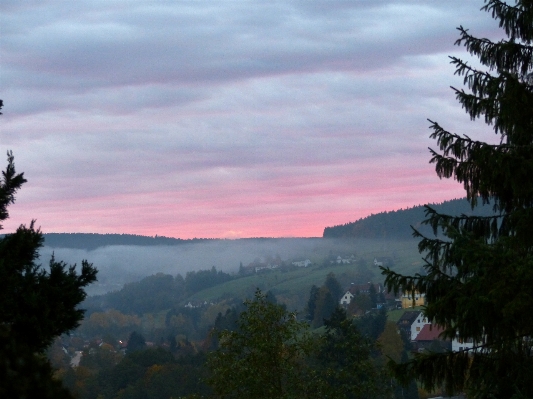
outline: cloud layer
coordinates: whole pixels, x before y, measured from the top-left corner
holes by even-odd
[[[446,56],[465,53],[453,45],[459,24],[469,27],[476,36],[495,37],[500,33],[488,14],[478,11],[483,2],[355,1],[178,1],[77,1],[3,2],[0,10],[1,88],[5,106],[0,128],[1,151],[14,150],[17,167],[29,180],[12,208],[6,231],[34,218],[45,232],[81,232],[153,234],[181,237],[321,236],[324,226],[348,222],[372,213],[462,196],[461,186],[438,180],[428,162],[428,117],[455,131],[475,135],[486,130],[482,124],[472,124],[455,102],[450,86],[460,84]]]

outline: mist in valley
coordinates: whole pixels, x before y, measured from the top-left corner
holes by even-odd
[[[97,295],[120,289],[123,285],[157,273],[185,276],[187,272],[210,269],[214,266],[219,270],[229,273],[236,273],[241,263],[245,266],[255,261],[262,261],[279,256],[282,261],[291,261],[309,259],[315,264],[323,262],[329,256],[345,256],[354,255],[372,261],[374,256],[381,257],[398,256],[398,250],[392,251],[391,240],[301,238],[267,238],[263,239],[209,240],[199,242],[157,246],[117,245],[105,246],[90,250],[44,246],[40,252],[40,260],[43,265],[47,264],[51,256],[68,264],[80,264],[84,258],[98,268],[98,281],[87,288],[88,295]],[[405,250],[412,252],[413,246],[408,245]]]

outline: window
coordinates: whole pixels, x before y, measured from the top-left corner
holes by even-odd
[[[420,327],[416,327],[416,331],[420,331]]]

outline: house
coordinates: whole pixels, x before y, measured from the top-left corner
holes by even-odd
[[[190,301],[183,307],[191,309],[195,308],[198,308],[202,306],[202,302],[200,301],[196,301],[192,302]]]
[[[376,267],[394,267],[395,263],[395,262],[394,258],[397,256],[391,257],[386,256],[383,256],[379,257],[375,257],[373,261],[373,265]]]
[[[369,295],[371,286],[374,286],[375,292],[378,294],[384,292],[384,287],[379,283],[375,284],[371,282],[369,282],[365,284],[352,284],[350,288],[350,289],[354,294],[356,293]]]
[[[80,362],[83,355],[83,351],[75,351],[74,355],[71,359],[70,363],[71,367],[75,368],[78,367]]]
[[[279,268],[279,265],[277,264],[270,264],[269,262],[269,264],[261,266],[259,266],[255,267],[255,272],[257,273],[262,270],[270,270],[274,269]]]
[[[340,255],[335,258],[331,259],[330,257],[330,264],[350,264],[355,263],[356,260],[355,255],[352,254],[351,256],[343,258]]]
[[[431,325],[431,322],[427,319],[421,311],[419,315],[416,319],[415,319],[411,325],[411,332],[410,334],[411,340],[415,340],[420,332],[423,330],[424,326],[429,325]]]
[[[345,306],[349,305],[354,296],[354,293],[353,295],[349,289],[341,298],[340,300],[340,304]]]
[[[402,331],[406,335],[409,340],[413,341],[421,330],[425,322],[427,322],[427,318],[424,317],[421,311],[405,311],[398,321],[397,324],[398,329]]]
[[[345,306],[349,305],[354,296],[359,294],[370,295],[370,286],[374,286],[376,294],[384,293],[384,287],[379,283],[376,284],[369,282],[365,284],[354,284],[352,283],[350,287],[340,299],[340,304]]]
[[[463,340],[456,337],[452,340],[451,347],[452,352],[457,352],[465,350],[470,350],[474,347],[475,343],[472,339],[469,339]]]
[[[421,330],[413,340],[415,344],[416,351],[421,352],[430,350],[437,351],[437,350],[442,351],[451,350],[451,340],[440,339],[440,334],[444,331],[443,327],[433,324],[425,324]]]
[[[413,291],[405,291],[403,292],[401,297],[402,307],[404,309],[412,308],[414,306],[424,306],[425,304],[425,294],[419,292],[415,290],[413,294]]]
[[[338,264],[350,264],[354,262],[355,262],[355,258],[353,254],[351,257],[347,258],[343,258],[340,256],[337,257],[336,262]]]
[[[307,267],[313,263],[308,259],[301,261],[296,261],[292,262],[292,265],[299,267]]]

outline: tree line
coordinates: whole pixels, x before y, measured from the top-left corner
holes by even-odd
[[[325,228],[323,234],[323,238],[345,238],[349,237],[381,239],[396,239],[401,240],[412,239],[413,233],[412,227],[416,228],[420,233],[427,235],[433,235],[431,228],[421,224],[425,217],[425,206],[419,205],[410,208],[372,214],[366,217],[341,225],[337,225]],[[481,216],[486,216],[494,213],[491,206],[482,206],[478,207],[473,211],[467,199],[456,199],[436,204],[430,206],[441,213],[451,215],[470,215],[475,214]]]
[[[139,281],[125,284],[122,289],[102,295],[87,298],[83,304],[89,315],[93,312],[114,309],[127,314],[135,314],[139,315],[156,312],[179,306],[187,298],[197,292],[226,282],[238,277],[228,273],[218,270],[213,265],[212,269],[187,272],[184,278],[180,273],[175,276],[161,273],[145,277]]]
[[[77,368],[64,367],[59,374],[66,386],[80,398],[87,399],[106,398],[201,397],[309,398],[418,398],[418,391],[414,380],[404,386],[397,382],[386,367],[388,357],[404,363],[408,357],[408,343],[398,334],[394,323],[387,323],[386,312],[370,313],[363,318],[351,319],[342,308],[336,307],[318,330],[312,329],[309,323],[276,302],[275,296],[258,290],[252,299],[237,302],[224,313],[220,312],[205,339],[194,342],[185,340],[149,348],[143,336],[136,332],[130,333],[126,356],[118,354],[107,340],[100,344],[94,343],[85,352]]]
[[[129,234],[108,234],[86,233],[47,233],[43,234],[44,240],[44,245],[55,248],[70,248],[92,250],[101,247],[118,245],[127,246],[170,246],[179,245],[187,243],[194,243],[208,241],[213,239],[203,239],[199,238],[189,239],[182,239],[155,235],[154,237]]]

